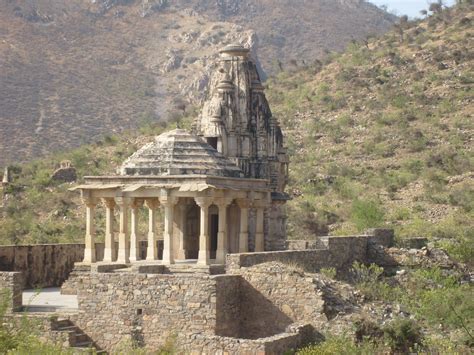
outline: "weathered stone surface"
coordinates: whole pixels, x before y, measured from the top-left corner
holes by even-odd
[[[51,176],[52,180],[58,181],[69,182],[73,182],[77,180],[77,175],[76,170],[72,165],[70,161],[65,161],[61,162],[60,167],[56,170],[54,172]]]
[[[38,245],[16,246],[4,246],[0,247],[0,270],[5,271],[18,271],[24,273],[24,286],[30,288],[60,286],[67,278],[74,266],[74,263],[82,260],[84,251],[84,244],[55,244],[53,245]]]
[[[131,273],[90,273],[84,272],[80,275],[81,281],[76,283],[78,288],[79,313],[71,316],[71,320],[83,331],[93,338],[101,348],[111,350],[125,339],[137,341],[151,350],[159,348],[168,339],[175,336],[178,349],[187,353],[194,351],[210,353],[226,352],[232,354],[279,353],[306,343],[314,339],[313,328],[298,319],[309,319],[322,313],[322,299],[315,290],[312,280],[290,270],[282,265],[264,265],[255,267],[242,275],[205,276],[200,274],[188,275],[150,275]]]
[[[257,64],[250,53],[250,49],[238,44],[225,46],[220,52],[221,57],[211,78],[208,98],[204,104],[201,114],[195,121],[194,129],[195,133],[203,137],[220,152],[227,157],[236,162],[247,178],[267,179],[272,192],[271,203],[268,207],[264,218],[265,250],[281,250],[285,249],[286,229],[286,216],[283,205],[288,198],[285,192],[285,188],[288,181],[288,166],[289,162],[284,143],[283,135],[278,122],[272,115],[257,68]],[[249,236],[252,250],[255,238],[255,217],[250,215]]]
[[[445,269],[461,269],[464,267],[457,263],[442,249],[424,247],[421,249],[389,248],[379,245],[370,245],[367,258],[367,262],[376,264],[385,268],[408,267],[439,267]]]
[[[200,138],[180,129],[176,129],[165,133],[155,138],[155,141],[146,145],[135,153],[122,164],[121,171],[121,175],[152,175],[156,176],[169,175],[204,175],[234,177],[240,177],[242,174],[241,170],[231,161],[215,150]]]
[[[8,296],[7,308],[7,312],[10,312],[20,310],[22,307],[22,293],[24,280],[21,272],[8,272],[0,271],[0,297]]]
[[[227,257],[226,267],[228,273],[240,273],[241,268],[249,267],[263,263],[276,261],[291,265],[298,267],[307,272],[317,272],[322,268],[328,268],[333,267],[340,271],[346,270],[351,267],[354,261],[365,262],[367,257],[367,249],[368,241],[371,236],[352,236],[348,237],[322,237],[317,243],[310,241],[300,241],[291,245],[294,249],[299,246],[305,248],[309,246],[320,248],[318,249],[296,250],[257,253],[235,254],[229,254]]]

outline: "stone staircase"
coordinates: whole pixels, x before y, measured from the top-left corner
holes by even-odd
[[[92,339],[86,334],[69,319],[65,318],[56,318],[58,319],[53,318],[51,321],[51,330],[67,334],[67,338],[69,347],[74,353],[95,354],[108,354],[103,350],[99,349],[94,343]]]

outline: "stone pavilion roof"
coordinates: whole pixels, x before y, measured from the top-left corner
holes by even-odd
[[[243,173],[236,164],[209,145],[201,138],[181,129],[176,129],[157,136],[154,141],[145,145],[126,160],[122,165],[120,169],[120,174],[124,176],[167,176],[190,175],[202,175],[228,177],[232,177],[236,178],[243,177]]]

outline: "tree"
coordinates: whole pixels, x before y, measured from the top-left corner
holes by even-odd
[[[431,3],[429,6],[429,11],[435,14],[441,13],[443,8],[443,4],[442,0],[439,0],[439,1],[435,3]]]

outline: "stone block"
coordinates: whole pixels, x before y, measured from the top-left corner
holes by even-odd
[[[385,228],[371,228],[373,229],[368,229],[365,234],[369,237],[369,242],[384,246],[385,247],[389,247],[393,246],[395,234],[393,229]]]

